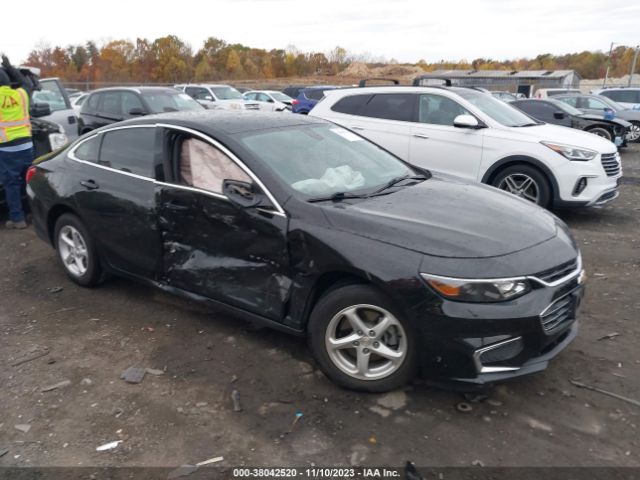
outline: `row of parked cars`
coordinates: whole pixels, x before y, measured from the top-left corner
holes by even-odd
[[[341,386],[370,391],[384,391],[399,387],[416,375],[474,383],[492,382],[540,371],[573,340],[577,332],[576,319],[584,288],[584,271],[579,248],[565,224],[543,207],[602,205],[616,197],[622,172],[617,145],[601,136],[544,122],[479,89],[448,86],[379,86],[358,88],[302,87],[294,99],[319,97],[305,115],[258,111],[245,105],[281,101],[277,94],[262,103],[256,90],[247,98],[222,98],[212,87],[198,101],[183,89],[123,88],[91,92],[81,108],[80,126],[91,125],[81,117],[94,103],[99,112],[107,105],[130,119],[96,126],[70,145],[37,162],[28,172],[28,191],[37,234],[54,247],[67,276],[80,285],[93,287],[112,275],[125,276],[308,339],[311,352],[326,375]],[[236,107],[217,108],[229,99],[238,102]],[[199,102],[211,102],[216,108],[206,108]]]

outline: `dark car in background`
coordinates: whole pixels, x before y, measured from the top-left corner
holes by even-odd
[[[289,86],[282,89],[281,91],[285,94],[293,99],[297,98],[300,93],[301,90],[307,87],[307,85],[289,85]]]
[[[626,138],[632,125],[631,123],[620,119],[607,119],[600,115],[586,114],[575,108],[561,101],[553,99],[529,99],[511,102],[510,105],[519,109],[534,118],[543,122],[582,130],[597,135],[613,142],[618,146],[625,146]]]
[[[175,89],[166,87],[115,87],[95,90],[88,95],[81,106],[79,120],[79,133],[84,134],[97,128],[128,119],[150,114],[163,113],[175,111],[199,111],[205,108],[188,95]]]
[[[91,132],[63,151],[31,168],[28,190],[37,234],[56,248],[60,263],[72,281],[84,286],[96,285],[107,273],[130,277],[289,333],[307,336],[312,353],[326,375],[343,387],[371,391],[386,391],[401,386],[417,374],[476,383],[492,382],[540,371],[575,338],[577,309],[583,292],[583,270],[579,249],[564,222],[538,206],[491,187],[413,167],[373,143],[333,123],[311,117],[273,113],[201,111],[139,118]]]
[[[559,95],[554,98],[580,110],[584,113],[606,117],[610,111],[613,116],[630,122],[632,125],[626,139],[632,142],[636,142],[640,141],[640,110],[636,110],[628,108],[602,95],[584,94],[579,95]]]
[[[328,90],[333,90],[341,87],[333,86],[316,86],[312,87],[306,87],[300,90],[298,94],[292,102],[292,113],[307,114],[324,96],[324,92]]]

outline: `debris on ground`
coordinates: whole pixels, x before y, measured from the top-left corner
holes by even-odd
[[[218,456],[195,464],[199,467],[211,464],[220,462],[224,460],[224,457],[220,456]]]
[[[530,418],[527,422],[528,426],[533,429],[548,432],[552,432],[553,428],[547,424],[532,418]]]
[[[143,327],[142,326],[141,331],[154,332],[154,328],[152,327]]]
[[[71,385],[71,381],[69,380],[64,380],[62,381],[52,385],[46,386],[41,388],[40,392],[47,392],[51,391]]]
[[[146,368],[132,366],[128,368],[121,374],[120,378],[124,380],[125,382],[133,384],[138,384],[142,382],[144,378],[146,372]]]
[[[232,375],[231,380],[230,378],[230,383],[232,384],[236,382],[238,379],[239,378],[235,375]]]
[[[96,451],[104,451],[111,450],[117,447],[118,447],[119,444],[123,442],[123,440],[117,440],[102,445],[96,448]]]
[[[67,308],[62,308],[58,310],[52,312],[48,312],[47,314],[44,315],[49,316],[54,315],[59,313],[63,313],[67,312],[81,309],[81,307],[65,307]]]
[[[370,411],[379,415],[384,418],[388,417],[391,413],[391,410],[378,406],[373,406],[369,407]]]
[[[288,433],[291,433],[293,430],[295,426],[303,416],[303,413],[299,411],[295,414],[294,420],[293,420],[289,430],[288,429]]]
[[[243,410],[242,409],[240,401],[240,396],[238,391],[237,390],[233,390],[231,394],[231,398],[233,402],[233,407],[235,412],[239,412]]]
[[[599,341],[605,340],[609,340],[621,335],[621,334],[617,332],[613,332],[596,339]]]
[[[405,392],[401,390],[397,391],[394,391],[386,394],[377,399],[377,404],[385,408],[393,410],[397,410],[405,407],[407,401],[407,397]]]
[[[370,444],[375,445],[377,444],[377,438],[375,436],[371,436],[368,440]]]
[[[609,396],[631,404],[640,407],[640,401],[633,399],[611,392],[573,380],[570,380],[570,383],[577,387],[589,390]]]
[[[146,373],[156,376],[160,376],[165,374],[165,371],[163,370],[158,369],[146,368]]]
[[[0,458],[7,454],[9,451],[9,449],[7,448],[0,448]]]
[[[30,362],[38,358],[43,357],[49,354],[49,347],[40,347],[36,346],[28,351],[21,357],[13,361],[11,365],[12,367],[16,367],[25,363]]]
[[[468,392],[463,394],[464,397],[467,402],[474,403],[479,403],[483,402],[489,398],[487,394],[469,393]]]
[[[174,479],[190,475],[198,470],[199,467],[194,465],[183,465],[170,472],[167,477],[168,480]]]
[[[14,424],[14,428],[22,432],[23,433],[28,433],[31,428],[31,425],[29,424],[16,424],[15,426]]]
[[[459,412],[464,413],[470,413],[473,409],[473,408],[470,403],[463,402],[459,402],[456,406],[456,408]]]
[[[80,385],[86,386],[94,384],[93,383],[93,381],[89,378],[83,378],[80,383]]]
[[[481,460],[475,459],[477,460],[472,461],[472,465],[475,466],[480,467],[484,467],[485,465]]]
[[[48,289],[49,292],[53,294],[58,293],[62,291],[63,291],[63,287],[57,286],[56,287],[52,287]]]

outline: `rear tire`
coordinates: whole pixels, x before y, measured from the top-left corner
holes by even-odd
[[[550,204],[552,197],[552,191],[546,176],[536,168],[528,165],[519,164],[502,169],[494,178],[490,185],[513,194],[525,199],[545,208]]]
[[[55,246],[59,260],[70,279],[79,285],[89,287],[97,285],[102,278],[102,270],[93,241],[80,219],[76,215],[65,213],[59,217],[55,224],[54,233]]]
[[[415,376],[417,369],[416,335],[413,327],[404,317],[396,306],[382,292],[370,286],[357,284],[340,287],[330,291],[320,298],[312,311],[308,327],[308,339],[311,350],[322,371],[335,383],[348,389],[372,392],[385,392],[402,386]]]

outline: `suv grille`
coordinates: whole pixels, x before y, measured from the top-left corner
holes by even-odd
[[[601,154],[601,162],[607,176],[616,176],[620,174],[621,170],[620,158],[618,153],[613,153],[609,154]]]
[[[538,273],[533,276],[536,277],[544,281],[544,282],[551,283],[564,277],[575,271],[578,267],[578,258],[564,263],[558,266]]]
[[[564,323],[566,321],[575,318],[575,300],[574,295],[569,294],[562,297],[551,304],[547,308],[540,317],[542,325],[545,331],[549,331]]]

